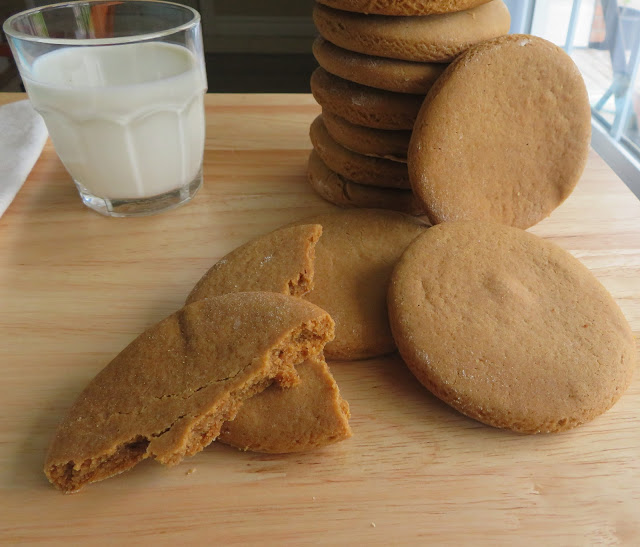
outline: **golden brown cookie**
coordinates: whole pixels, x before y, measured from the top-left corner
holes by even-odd
[[[312,124],[310,130],[310,138],[315,150],[326,165],[335,172],[355,182],[363,185],[410,190],[410,185],[407,164],[387,159],[362,155],[347,149],[336,142],[328,133],[323,122],[322,115],[319,115]]]
[[[301,380],[295,387],[283,389],[274,385],[245,401],[233,421],[224,423],[219,440],[245,450],[282,453],[309,450],[350,437],[348,403],[340,398],[338,387],[322,357],[318,356],[310,359],[296,368]],[[315,246],[322,233],[322,226],[318,224],[287,226],[255,239],[229,253],[210,269],[198,283],[187,299],[187,303],[232,292],[257,291],[269,291],[300,296],[312,289],[315,257]]]
[[[629,385],[636,361],[633,334],[616,302],[585,266],[566,251],[547,241],[519,229],[497,224],[464,221],[445,223],[431,228],[407,249],[393,272],[389,294],[389,315],[393,333],[401,355],[418,380],[438,397],[466,415],[489,425],[525,433],[552,432],[566,430],[588,421],[609,409]]]
[[[334,44],[345,49],[368,55],[421,62],[450,62],[472,45],[507,34],[510,26],[510,13],[502,0],[493,0],[465,11],[438,15],[394,17],[347,12],[316,4],[313,11],[315,25],[322,36]]]
[[[269,388],[247,400],[234,420],[224,424],[218,440],[244,450],[267,453],[289,453],[310,450],[347,439],[353,435],[348,422],[350,415],[348,403],[340,396],[339,389],[322,357],[316,356],[297,366],[296,370],[300,377],[300,383],[290,388],[284,389],[273,383]]]
[[[313,271],[315,256],[315,246],[322,233],[321,225],[284,227],[250,241],[223,257],[200,279],[186,300],[187,304],[206,298],[232,292],[265,291],[300,296],[311,290],[313,279]]]
[[[331,315],[336,325],[336,338],[325,346],[325,356],[329,359],[353,360],[369,358],[393,352],[395,348],[387,317],[386,296],[390,274],[397,260],[411,241],[426,230],[427,226],[418,219],[393,211],[366,209],[352,209],[304,219],[303,223],[317,223],[323,225],[323,234],[316,247],[315,288],[303,298],[323,308]]]
[[[311,90],[316,101],[325,109],[344,118],[353,123],[374,128],[396,130],[411,130],[424,99],[423,95],[403,94],[381,90],[351,82],[331,74],[320,67],[313,72],[311,79]]]
[[[309,158],[307,174],[310,185],[323,199],[340,207],[371,208],[388,209],[416,216],[423,215],[424,211],[410,190],[393,189],[361,185],[342,177],[328,168],[322,161],[316,152],[312,151]]]
[[[447,65],[442,63],[428,63],[407,61],[366,55],[346,50],[335,45],[320,36],[314,41],[313,48],[314,56],[320,65],[328,72],[347,80],[368,86],[394,92],[426,95],[439,76],[445,69]]]
[[[411,15],[428,15],[455,12],[469,9],[481,4],[488,2],[490,0],[410,0],[406,1],[390,0],[317,0],[322,4],[338,9],[342,10],[368,14],[374,14],[400,16]]]
[[[448,68],[428,95],[418,118],[409,149],[409,169],[414,193],[423,202],[433,223],[462,219],[489,220],[524,228],[534,225],[547,216],[569,196],[583,171],[589,149],[591,124],[589,100],[582,76],[570,57],[560,48],[541,38],[522,35],[510,35],[473,47]]]
[[[407,152],[412,131],[399,131],[375,129],[353,124],[347,120],[328,111],[323,109],[323,119],[326,129],[334,140],[346,148],[362,154],[390,159],[407,162]]]
[[[224,421],[233,419],[244,400],[264,390],[274,381],[285,387],[298,382],[294,366],[321,352],[325,343],[333,337],[333,322],[325,311],[299,298],[271,292],[227,294],[188,305],[140,335],[98,374],[79,396],[56,431],[45,462],[45,474],[56,487],[67,492],[78,490],[88,483],[101,480],[131,468],[144,458],[153,458],[164,464],[177,464],[185,457],[197,453],[217,437]]]

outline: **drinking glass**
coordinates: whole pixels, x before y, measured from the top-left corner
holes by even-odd
[[[205,128],[203,100],[207,87],[199,13],[192,8],[169,2],[151,0],[81,0],[50,5],[25,11],[8,18],[2,28],[7,36],[28,95],[34,107],[43,117],[58,155],[74,181],[84,204],[104,215],[123,217],[157,213],[188,202],[201,186]]]

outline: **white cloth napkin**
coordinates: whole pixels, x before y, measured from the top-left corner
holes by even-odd
[[[42,117],[35,111],[28,100],[24,100],[0,106],[0,217],[1,217],[20,189],[41,153],[47,139],[48,133]]]

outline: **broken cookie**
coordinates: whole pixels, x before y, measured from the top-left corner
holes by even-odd
[[[338,387],[322,357],[318,356],[298,366],[300,382],[287,390],[275,385],[245,401],[234,420],[225,423],[219,441],[245,450],[274,453],[284,453],[308,450],[343,440],[351,436],[348,403],[341,398]],[[315,266],[315,247],[322,232],[322,226],[318,224],[304,224],[284,227],[250,241],[225,256],[206,273],[188,297],[187,302],[218,295],[226,291],[270,290],[288,294],[301,295],[312,289]]]
[[[317,448],[349,438],[352,434],[348,421],[350,416],[348,403],[340,396],[339,389],[325,361],[318,355],[295,367],[301,379],[298,384],[288,389],[283,389],[275,384],[245,402],[233,421],[225,422],[218,440],[244,450],[267,453],[284,453],[299,452]]]
[[[268,291],[301,296],[311,290],[313,275],[313,265],[315,257],[315,246],[322,232],[322,227],[316,223],[308,225],[284,227],[250,241],[234,250],[220,260],[200,279],[186,300],[187,304],[209,297],[232,292],[247,291]]]
[[[322,352],[325,343],[333,338],[334,324],[329,315],[318,307],[301,299],[276,293],[254,292],[228,294],[190,304],[149,329],[137,338],[97,375],[79,396],[56,431],[45,462],[45,474],[54,485],[65,492],[77,491],[86,484],[104,479],[129,469],[144,459],[153,458],[164,464],[177,464],[185,457],[199,452],[217,437],[223,422],[233,419],[243,401],[268,387],[274,381],[286,388],[299,382],[294,366]]]

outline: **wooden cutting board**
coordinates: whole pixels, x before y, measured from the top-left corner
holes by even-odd
[[[312,193],[306,182],[305,164],[309,149],[308,128],[319,108],[309,95],[211,95],[206,98],[208,124],[203,188],[190,205],[157,216],[132,219],[106,219],[84,207],[50,143],[0,224],[0,541],[11,545],[20,542],[134,544],[372,544],[532,545],[640,544],[640,373],[614,408],[591,423],[563,434],[522,436],[484,426],[452,411],[418,384],[398,357],[330,364],[343,394],[352,406],[353,439],[307,454],[278,456],[243,453],[216,443],[177,467],[166,468],[149,460],[121,476],[90,486],[77,495],[62,495],[48,484],[42,472],[45,450],[55,427],[84,385],[140,332],[180,307],[194,283],[216,260],[239,244],[288,222],[333,208]],[[640,203],[594,152],[581,181],[567,202],[531,231],[563,246],[585,263],[618,300],[637,337],[640,330]],[[24,96],[2,94],[0,104]]]

